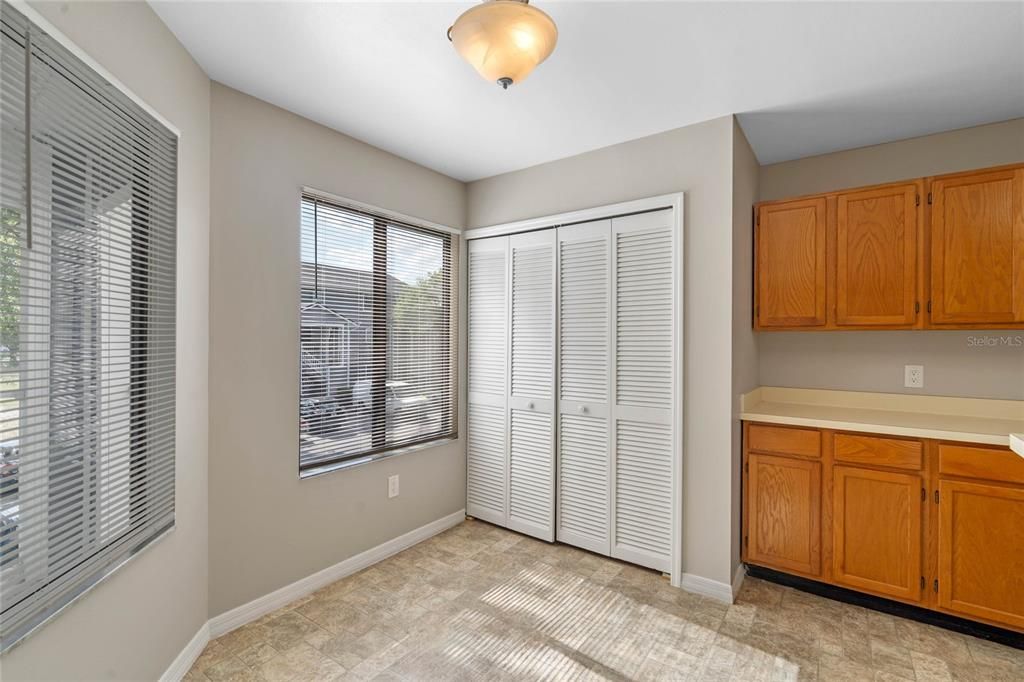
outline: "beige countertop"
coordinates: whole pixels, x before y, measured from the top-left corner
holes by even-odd
[[[1024,401],[985,399],[771,387],[760,387],[741,397],[741,420],[912,437],[949,440],[1007,446],[1024,444]],[[1016,435],[1011,444],[1011,433]]]

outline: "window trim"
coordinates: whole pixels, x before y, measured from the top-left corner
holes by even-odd
[[[451,430],[443,434],[430,436],[398,445],[373,448],[360,455],[351,455],[342,459],[328,459],[303,466],[301,459],[301,441],[299,446],[297,471],[299,480],[315,477],[326,473],[345,470],[397,456],[437,447],[460,440],[460,403],[462,398],[460,332],[457,322],[461,314],[461,284],[459,275],[460,251],[463,243],[462,230],[355,200],[303,184],[300,189],[298,200],[298,237],[300,253],[297,284],[298,296],[301,302],[302,276],[301,248],[302,238],[301,220],[303,199],[310,198],[373,217],[376,229],[378,221],[386,224],[391,221],[403,227],[448,235],[450,239],[450,248],[445,256],[449,263],[449,318],[448,332],[450,347],[450,362],[449,371],[452,381]],[[300,352],[296,353],[297,384],[301,392],[301,319],[296,330],[299,340]],[[374,237],[374,263],[378,260],[377,241]],[[301,417],[301,400],[296,403],[296,416]],[[373,292],[370,293],[369,307],[373,315]],[[380,276],[386,279],[386,271]]]
[[[65,48],[97,74],[153,117],[177,138],[180,150],[181,133],[180,129],[162,114],[129,88],[119,79],[75,43],[71,39],[24,0],[4,0],[10,5]]]

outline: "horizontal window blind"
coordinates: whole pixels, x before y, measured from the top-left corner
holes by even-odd
[[[316,196],[304,195],[301,202],[300,469],[307,470],[373,457],[399,448],[455,435],[455,307],[453,301],[453,240],[449,234],[408,225],[383,216],[348,208]]]
[[[177,138],[151,115],[6,2],[1,5],[3,41],[0,47],[0,212],[0,585],[0,644],[6,649],[174,525],[175,409],[175,283]]]

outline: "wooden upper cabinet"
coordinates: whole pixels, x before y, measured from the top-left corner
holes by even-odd
[[[748,454],[746,558],[751,562],[788,571],[793,571],[812,576],[820,576],[821,520],[820,498],[821,494],[821,462],[798,458],[756,454]]]
[[[836,326],[913,326],[917,318],[918,302],[918,259],[920,183],[909,183],[838,194],[836,221]]]
[[[939,480],[940,497],[938,535],[938,603],[940,608],[964,616],[983,619],[1024,630],[1024,506],[1024,488],[953,480]]]
[[[764,205],[759,208],[755,235],[756,251],[756,286],[755,319],[758,327],[807,327],[824,326],[826,322],[826,204],[824,197]]]
[[[839,584],[885,596],[914,601],[921,599],[923,537],[922,532],[922,495],[924,491],[921,475],[843,466],[835,466],[833,472],[833,580]]]
[[[934,325],[1001,325],[1024,322],[1024,167],[939,177],[931,181],[931,306],[930,323]]]
[[[1024,165],[1014,165],[758,204],[755,236],[754,328],[760,330],[787,329],[823,330],[866,329],[970,328],[979,329],[1024,328]]]

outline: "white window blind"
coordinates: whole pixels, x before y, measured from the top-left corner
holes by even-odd
[[[3,36],[0,45],[0,213],[0,601],[0,647],[6,649],[174,525],[175,409],[175,283],[177,138],[151,115],[7,3],[0,3]]]
[[[309,472],[344,463],[367,460],[401,448],[455,435],[455,307],[453,297],[453,240],[449,234],[402,223],[381,215],[348,208],[316,196],[303,195],[301,207],[300,398],[300,469]]]

